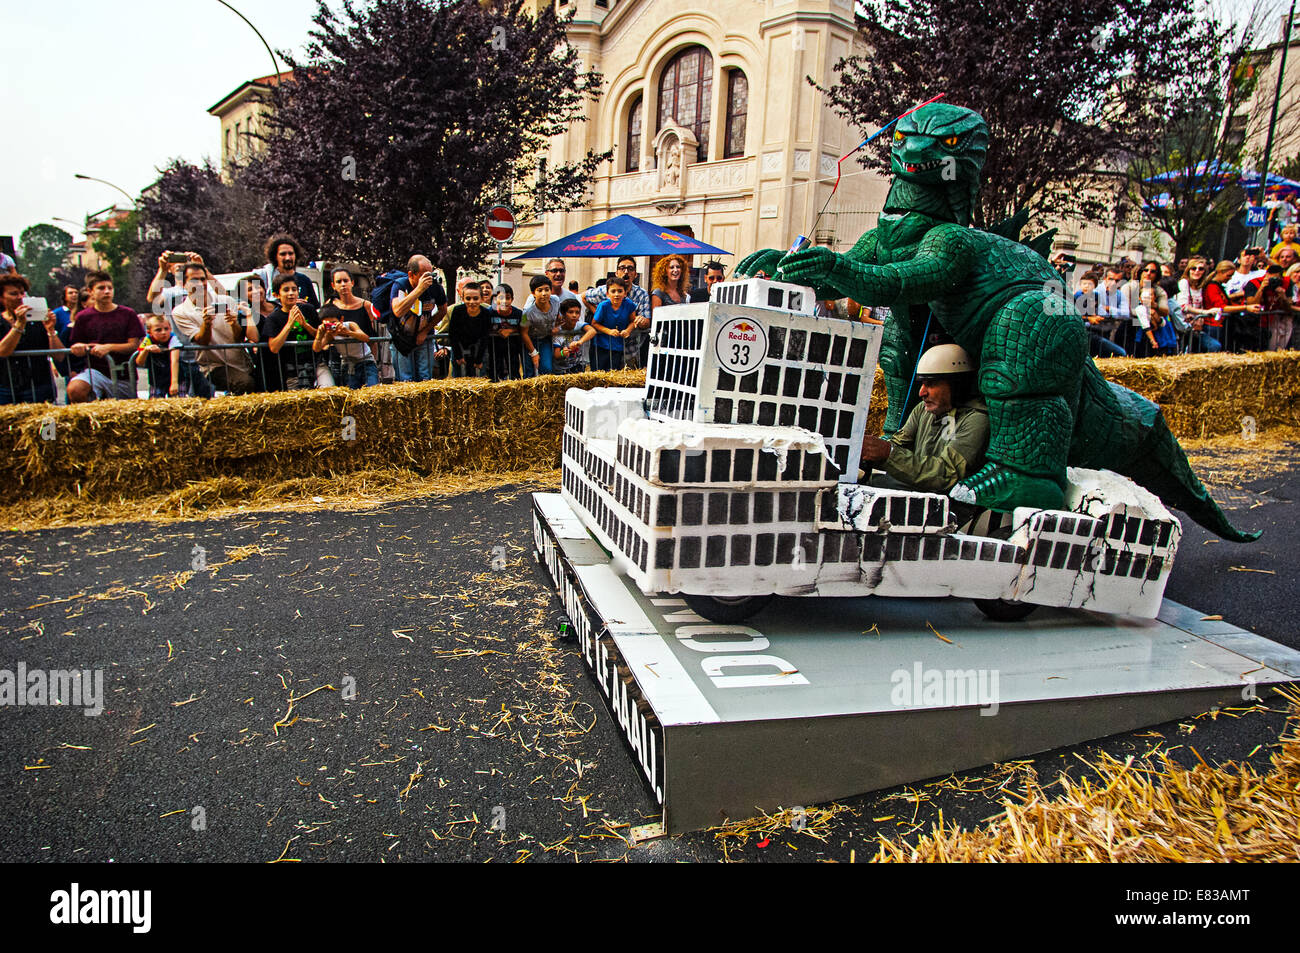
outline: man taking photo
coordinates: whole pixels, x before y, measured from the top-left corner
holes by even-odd
[[[206,266],[192,262],[184,266],[185,299],[173,307],[172,319],[179,337],[199,346],[258,343],[257,318],[251,319],[249,307],[223,295],[213,294],[210,285],[210,276]],[[198,362],[202,373],[213,389],[238,394],[247,394],[255,390],[249,358],[244,350],[235,348],[198,351]]]
[[[391,288],[391,308],[394,319],[400,322],[401,332],[414,338],[415,349],[407,354],[397,353],[395,363],[397,381],[425,381],[433,378],[433,360],[447,357],[448,348],[434,348],[431,339],[447,312],[447,297],[442,285],[434,275],[432,262],[424,255],[413,255],[406,266],[407,276],[394,282]]]

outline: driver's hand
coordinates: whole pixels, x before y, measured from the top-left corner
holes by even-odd
[[[892,442],[874,437],[869,436],[864,438],[862,449],[861,460],[865,463],[879,463],[887,459],[892,448]]]

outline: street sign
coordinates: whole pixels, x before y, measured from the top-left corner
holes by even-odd
[[[516,228],[516,221],[514,211],[505,205],[497,205],[488,210],[486,218],[486,225],[489,236],[494,240],[501,243],[508,241],[514,233]]]
[[[1264,227],[1267,223],[1267,216],[1268,208],[1262,207],[1248,207],[1246,211],[1246,227],[1251,228]]]

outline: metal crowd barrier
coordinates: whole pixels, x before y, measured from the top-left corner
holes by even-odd
[[[479,350],[468,355],[463,366],[456,362],[448,334],[435,334],[420,347],[429,353],[427,380],[467,376],[502,380],[533,376],[532,366],[519,337],[488,336]],[[70,349],[17,350],[8,359],[0,359],[4,369],[0,382],[17,402],[42,402],[37,379],[48,372],[50,389],[63,403],[67,380],[89,365],[89,358],[75,356]],[[195,361],[186,361],[185,355],[196,355],[205,351],[234,350],[247,352],[256,392],[287,389],[279,371],[281,354],[272,354],[266,341],[203,345],[187,344],[175,349],[182,353],[181,379],[189,382],[191,392],[212,386]],[[310,355],[311,373],[303,375],[319,382],[322,369],[328,370],[335,385],[345,385],[345,359],[334,345],[323,351],[314,351],[311,341],[286,341],[284,346]],[[379,368],[379,384],[395,381],[399,356],[388,334],[370,337],[370,350]],[[136,366],[134,352],[127,355],[106,356],[112,381],[130,380],[134,393],[140,393],[142,373],[148,369]],[[33,378],[15,395],[15,362],[47,358],[45,369],[25,376]],[[626,340],[626,353],[638,358],[627,362],[627,367],[640,367],[639,348],[648,331],[637,331]],[[441,347],[448,351],[442,358],[434,356]],[[69,360],[79,365],[78,371],[72,371]],[[305,355],[294,364],[306,365]],[[417,357],[411,369],[419,370]],[[268,369],[277,368],[268,377]]]
[[[457,364],[448,334],[435,334],[421,346],[430,352],[428,380],[455,377],[479,377],[502,380],[533,376],[531,361],[522,349],[522,338],[489,336],[478,351],[467,354],[464,365]],[[71,377],[69,359],[87,367],[89,359],[76,357],[69,349],[19,350],[0,362],[3,366],[0,383],[16,402],[41,402],[37,378],[43,375],[37,371],[21,393],[14,394],[15,362],[47,358],[46,369],[50,374],[50,391],[63,397],[65,382]],[[256,392],[286,389],[278,371],[268,380],[267,367],[279,365],[280,355],[270,353],[268,342],[222,344],[184,345],[177,349],[184,355],[219,350],[249,351]],[[1258,327],[1250,326],[1234,315],[1225,315],[1221,339],[1224,353],[1266,350],[1271,329],[1269,319],[1287,314],[1281,311],[1269,311],[1250,316],[1259,319]],[[346,385],[343,357],[334,346],[319,352],[313,350],[311,341],[285,341],[285,346],[310,355],[312,379],[321,380],[321,368],[329,370],[335,385]],[[380,384],[395,381],[398,355],[388,334],[370,337],[371,352],[378,366]],[[140,393],[140,371],[133,353],[124,357],[107,356],[111,381],[131,380],[133,392]],[[641,368],[640,349],[649,331],[637,330],[625,342],[625,368]],[[182,359],[182,376],[188,379],[192,390],[201,390],[208,380],[195,362]],[[1179,353],[1201,353],[1200,335],[1190,330],[1179,332]],[[1126,329],[1122,319],[1120,325],[1110,332],[1110,341],[1120,337]],[[437,350],[446,347],[449,353],[441,358],[433,357]]]
[[[1271,318],[1288,315],[1283,311],[1266,311],[1248,315],[1245,320],[1236,314],[1225,314],[1218,335],[1213,335],[1221,344],[1220,353],[1243,353],[1267,350],[1271,329]],[[1130,357],[1138,334],[1128,318],[1108,319],[1118,322],[1117,326],[1099,333],[1116,344],[1127,348]],[[1209,353],[1202,347],[1201,333],[1191,330],[1190,323],[1184,315],[1183,322],[1189,326],[1187,330],[1177,332],[1178,354]],[[1250,326],[1247,321],[1259,320],[1255,326]]]

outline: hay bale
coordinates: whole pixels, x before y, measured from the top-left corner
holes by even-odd
[[[1136,392],[1160,405],[1172,432],[1180,439],[1202,438],[1242,432],[1243,418],[1253,417],[1256,429],[1300,424],[1300,352],[1286,351],[1243,354],[1205,354],[1153,359],[1097,359],[1093,361],[1106,379]],[[882,372],[877,368],[866,432],[879,434],[888,405]]]
[[[554,467],[562,422],[564,394],[571,387],[632,386],[644,378],[638,371],[541,378],[496,384],[478,378],[391,385],[354,391],[343,388],[238,396],[209,401],[193,398],[140,401],[106,401],[68,407],[22,406],[0,408],[0,475],[8,479],[9,504],[41,498],[74,498],[83,502],[140,499],[210,481],[199,500],[293,478],[328,478],[354,471],[405,468],[423,475],[455,472],[525,470]]]
[[[80,505],[152,498],[204,482],[199,502],[293,479],[327,479],[354,472],[404,470],[423,475],[553,468],[556,464],[565,394],[570,387],[639,386],[645,373],[621,370],[493,384],[480,378],[398,384],[352,391],[344,388],[251,395],[207,401],[196,398],[100,402],[67,407],[32,405],[0,407],[0,472],[10,505],[38,500],[75,500]],[[1257,429],[1300,422],[1300,354],[1285,352],[1247,355],[1210,355],[1150,360],[1110,360],[1098,363],[1106,376],[1160,403],[1174,433],[1183,438],[1240,432],[1243,415],[1255,417]],[[876,370],[867,431],[879,433],[887,407],[882,373]]]
[[[1256,429],[1300,424],[1300,353],[1286,351],[1243,354],[1188,355],[1158,359],[1101,359],[1095,362],[1107,379],[1135,391],[1159,404],[1171,429],[1178,438],[1201,438],[1242,432],[1243,417],[1253,417]]]

